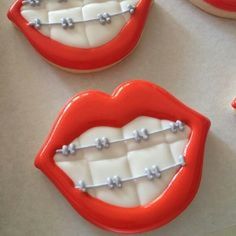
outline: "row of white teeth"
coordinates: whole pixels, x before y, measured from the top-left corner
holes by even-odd
[[[99,150],[110,148],[111,143],[112,144],[119,143],[131,140],[133,140],[139,144],[142,140],[146,141],[148,140],[150,135],[152,135],[160,133],[166,131],[172,131],[170,132],[175,133],[178,131],[184,131],[185,125],[182,121],[176,120],[178,121],[170,123],[169,127],[166,128],[161,130],[157,130],[150,132],[145,128],[143,128],[139,130],[135,130],[133,131],[133,135],[129,137],[121,139],[113,140],[110,141],[107,137],[97,138],[95,140],[94,144],[92,144],[84,146],[76,146],[76,145],[72,143],[68,145],[63,145],[61,149],[56,150],[56,153],[60,153],[66,156],[71,154],[72,155],[76,153],[76,151],[89,148],[95,148]]]
[[[154,165],[150,168],[145,168],[144,170],[144,174],[137,176],[132,177],[124,178],[123,179],[117,175],[112,177],[107,177],[106,182],[98,184],[91,185],[87,185],[83,180],[78,181],[78,184],[74,187],[84,192],[86,192],[90,189],[98,188],[102,187],[106,187],[111,190],[117,188],[122,188],[123,184],[124,183],[132,181],[136,181],[141,179],[145,179],[145,178],[151,181],[155,179],[157,179],[161,178],[161,173],[177,167],[182,167],[186,165],[185,159],[183,155],[179,155],[179,162],[176,164],[161,169],[160,170],[158,166]]]
[[[132,15],[133,14],[134,14],[136,7],[135,5],[128,4],[127,7],[128,8],[117,13],[110,14],[105,12],[105,13],[98,14],[96,18],[92,18],[87,20],[73,20],[72,18],[68,17],[64,17],[58,22],[43,22],[38,18],[36,18],[32,21],[28,23],[28,25],[37,29],[39,29],[43,26],[62,25],[60,26],[64,29],[73,29],[75,24],[90,22],[94,21],[98,21],[101,25],[110,24],[112,20],[112,16],[113,17],[121,15],[128,13]],[[40,3],[40,1],[38,0],[26,0],[28,1],[23,1],[23,4],[29,4],[34,7],[34,6],[38,6]],[[62,0],[64,1],[66,0]]]

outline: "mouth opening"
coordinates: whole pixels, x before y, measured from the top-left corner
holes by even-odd
[[[77,191],[81,191],[109,204],[128,208],[147,205],[158,198],[165,190],[169,186],[178,170],[185,166],[185,151],[188,145],[191,129],[186,125],[180,121],[173,122],[169,120],[165,120],[144,116],[140,116],[130,122],[121,128],[105,127],[104,126],[91,128],[82,134],[71,143],[57,150],[54,159],[57,166],[72,180]]]
[[[27,20],[29,25],[37,30],[44,35],[58,42],[68,46],[82,48],[93,48],[101,46],[107,43],[117,36],[121,32],[123,27],[128,23],[135,14],[135,10],[140,0],[124,0],[120,1],[116,0],[115,1],[109,0],[104,1],[92,0],[87,0],[83,1],[79,0],[69,0],[65,1],[51,0],[53,1],[45,0],[24,0],[21,9],[21,15]]]

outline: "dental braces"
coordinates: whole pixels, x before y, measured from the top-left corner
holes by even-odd
[[[146,168],[144,169],[144,173],[140,175],[132,177],[122,178],[120,176],[116,175],[112,177],[107,177],[106,182],[97,184],[89,185],[88,185],[82,180],[78,181],[78,183],[75,187],[76,189],[80,189],[82,192],[86,192],[90,189],[94,189],[103,187],[107,187],[108,189],[112,190],[116,188],[122,188],[124,183],[140,180],[145,178],[149,180],[150,181],[161,178],[161,174],[164,172],[177,167],[184,167],[186,164],[184,155],[180,155],[179,158],[179,162],[173,165],[168,166],[162,169],[161,169],[156,165],[154,165],[150,168]]]
[[[43,26],[61,25],[63,29],[73,29],[75,24],[84,23],[95,21],[98,21],[101,25],[110,24],[112,21],[112,17],[118,16],[121,15],[128,13],[131,15],[133,15],[137,6],[128,4],[127,7],[127,9],[117,13],[110,14],[105,12],[105,13],[98,14],[96,18],[92,18],[87,20],[73,20],[73,19],[69,17],[65,17],[61,18],[60,22],[43,22],[38,18],[36,18],[32,21],[28,23],[28,25],[35,28],[35,29],[39,29]],[[37,3],[35,2],[40,0],[34,0],[34,3],[35,4]],[[32,1],[33,1],[33,0],[29,0]]]
[[[150,135],[152,135],[168,131],[172,131],[170,132],[175,133],[178,131],[184,131],[185,127],[185,124],[181,121],[177,120],[176,122],[171,122],[167,128],[161,130],[157,130],[149,132],[146,128],[142,128],[139,130],[134,130],[132,136],[125,138],[113,140],[110,141],[107,137],[97,138],[95,139],[94,144],[91,144],[83,146],[76,146],[76,145],[72,143],[68,145],[63,145],[61,149],[57,149],[55,153],[60,153],[66,156],[75,154],[77,150],[78,151],[84,149],[92,148],[96,148],[97,150],[101,150],[110,148],[111,144],[114,144],[123,142],[133,140],[137,143],[140,143],[143,139],[143,141],[147,141],[149,139]]]

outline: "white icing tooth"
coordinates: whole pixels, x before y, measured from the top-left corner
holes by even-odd
[[[125,138],[126,138],[130,137],[133,131],[136,130],[140,130],[144,129],[141,127],[143,127],[151,133],[151,131],[158,130],[162,130],[161,122],[158,120],[150,117],[146,117],[145,121],[142,117],[140,117],[136,119],[125,125],[122,130],[123,130],[123,134]],[[134,150],[152,146],[153,145],[154,145],[165,142],[165,138],[164,133],[158,133],[152,135],[147,142],[144,142],[136,143],[131,140],[126,142],[127,144],[128,150]]]
[[[66,172],[68,176],[72,179],[75,185],[79,184],[78,183],[78,181],[83,180],[87,183],[91,183],[92,180],[90,174],[88,170],[88,164],[86,160],[80,159],[80,161],[78,157],[72,161],[64,160],[62,158],[58,158],[56,161],[57,165],[65,172]],[[59,153],[58,156],[60,155]]]
[[[133,176],[141,175],[144,171],[144,167],[149,168],[155,165],[160,169],[175,164],[174,160],[167,144],[161,144],[152,147],[134,151],[128,153],[128,158],[131,171]],[[178,168],[174,168],[166,172],[163,172],[160,179],[155,179],[152,181],[147,181],[144,179],[136,182],[137,190],[139,197],[141,205],[144,205],[152,201],[159,195],[163,192],[167,185],[167,178],[169,182],[173,177],[177,169]]]
[[[90,129],[81,135],[78,139],[80,143],[81,146],[86,146],[89,144],[96,144],[94,141],[98,138],[105,144],[105,141],[106,142],[103,137],[106,137],[108,142],[110,141],[108,140],[114,140],[123,139],[121,130],[115,128],[107,127],[96,127],[91,129]],[[100,151],[99,151],[95,148],[91,148],[85,149],[83,150],[84,154],[84,158],[85,158],[90,161],[100,160],[114,158],[120,157],[126,155],[127,151],[126,144],[123,142],[120,143],[115,143],[110,146],[110,148],[104,148]],[[106,146],[108,145],[107,143]]]
[[[51,11],[49,13],[49,22],[52,23],[59,22],[63,23],[63,19],[65,19],[64,22],[65,26],[59,25],[54,25],[50,26],[51,30],[51,38],[55,40],[60,41],[65,44],[72,45],[70,46],[85,48],[89,47],[88,39],[87,39],[85,31],[85,25],[83,24],[73,24],[73,30],[70,26],[69,28],[69,22],[66,20],[70,19],[74,19],[71,21],[79,21],[83,20],[82,9],[81,7],[76,7],[78,8],[73,8],[65,10]],[[67,15],[67,18],[63,17]]]
[[[97,161],[93,161],[89,164],[92,177],[94,184],[104,183],[105,182],[109,183],[109,190],[107,187],[101,188],[96,189],[96,197],[102,200],[110,203],[116,205],[127,207],[132,206],[130,205],[138,206],[139,202],[138,197],[136,192],[135,183],[130,182],[130,183],[123,184],[122,188],[116,187],[115,186],[112,180],[112,176],[114,178],[115,175],[121,178],[129,177],[131,174],[128,162],[126,157],[114,158],[111,155],[110,159]]]
[[[168,120],[161,120],[149,117],[138,117],[121,128],[103,127],[95,127],[88,130],[82,134],[69,145],[64,145],[55,156],[56,165],[62,169],[73,181],[75,187],[107,203],[123,207],[133,207],[150,203],[160,196],[172,180],[179,168],[185,166],[186,162],[184,155],[189,141],[190,129],[186,124],[183,131],[181,121],[174,122],[177,126],[177,130],[175,133],[171,132]],[[139,142],[135,142],[132,134],[139,138]]]
[[[93,21],[85,23],[86,31],[89,43],[91,47],[96,47],[106,43],[116,36],[121,30],[125,23],[123,15],[119,15],[119,16],[114,17],[111,19],[112,23],[111,24],[107,24],[105,23],[101,24],[99,20],[97,21]],[[97,18],[99,14],[109,13],[110,15],[113,14],[121,12],[120,3],[116,1],[108,1],[110,2],[100,3],[96,3],[85,5],[83,8],[83,12],[84,20],[88,20],[93,18]]]

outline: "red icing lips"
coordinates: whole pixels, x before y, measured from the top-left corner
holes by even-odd
[[[194,197],[198,189],[201,177],[203,160],[204,149],[207,133],[210,126],[210,121],[199,113],[189,108],[167,92],[156,85],[145,81],[131,81],[122,84],[110,95],[97,91],[89,91],[78,94],[69,101],[62,110],[57,119],[45,143],[38,154],[35,161],[35,165],[47,175],[78,213],[91,222],[102,228],[113,231],[127,233],[136,233],[150,230],[161,226],[172,220],[184,210],[190,203]],[[103,126],[121,127],[139,116],[148,116],[160,119],[177,120],[181,120],[190,127],[192,131],[185,154],[186,166],[180,169],[163,194],[154,201],[145,206],[130,208],[126,208],[110,205],[89,195],[75,188],[72,180],[55,164],[54,159],[55,151],[60,148],[65,144],[68,144],[87,130],[93,127]]]
[[[114,39],[104,45],[95,48],[85,49],[67,46],[55,41],[44,35],[34,28],[28,25],[28,23],[21,14],[22,0],[17,0],[10,9],[8,13],[8,18],[21,30],[32,45],[47,61],[60,67],[65,69],[84,72],[102,69],[110,66],[120,61],[130,53],[137,44],[141,36],[147,17],[152,0],[140,0],[137,6],[134,14],[121,31]]]

